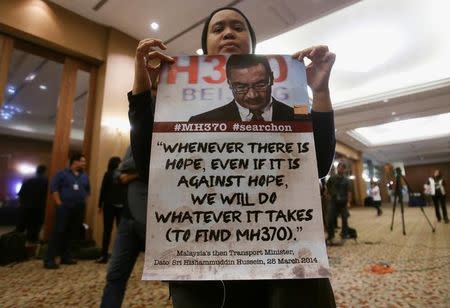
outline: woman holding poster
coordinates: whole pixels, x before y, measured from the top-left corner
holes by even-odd
[[[270,307],[274,308],[289,307],[335,307],[334,295],[328,278],[313,279],[244,280],[180,281],[170,283],[170,290],[174,307]],[[127,95],[130,103],[129,116],[132,128],[131,140],[136,167],[143,178],[148,178],[151,140],[155,99],[150,90],[156,90],[156,80],[160,70],[160,62],[174,63],[174,59],[162,52],[168,48],[159,39],[145,39],[140,42],[136,50],[135,77],[132,91]],[[334,121],[328,86],[329,77],[335,58],[326,46],[316,46],[296,52],[292,57],[301,61],[306,57],[312,61],[306,68],[308,84],[313,91],[312,120],[319,174],[319,178],[325,176],[330,168],[335,149]],[[231,6],[213,11],[205,23],[202,35],[202,47],[205,55],[237,54],[249,54],[255,52],[256,38],[250,23],[243,13]],[[105,301],[106,290],[120,284],[123,289],[115,296],[123,298],[126,283],[132,270],[134,263],[119,275],[116,264],[121,263],[116,259],[127,257],[122,254],[113,254],[107,277],[103,301]]]

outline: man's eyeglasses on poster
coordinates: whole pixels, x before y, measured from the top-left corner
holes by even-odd
[[[266,91],[267,89],[270,85],[270,80],[266,80],[268,81],[263,81],[252,84],[232,83],[231,84],[232,91],[238,94],[246,94],[250,89],[251,88],[258,92]]]

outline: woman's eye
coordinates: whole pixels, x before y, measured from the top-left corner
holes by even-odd
[[[234,27],[235,30],[240,32],[245,30],[245,27],[241,24],[235,24]]]
[[[218,33],[222,31],[223,29],[223,27],[219,26],[217,26],[213,28],[213,32],[216,33]]]

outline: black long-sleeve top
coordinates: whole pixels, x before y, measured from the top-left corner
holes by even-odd
[[[98,207],[102,208],[115,205],[124,205],[125,201],[126,194],[126,190],[124,186],[117,179],[118,175],[114,169],[113,171],[109,171],[105,172],[102,181],[100,192],[99,202]]]
[[[128,93],[129,109],[128,115],[131,126],[130,138],[133,156],[138,172],[142,179],[148,180],[150,155],[151,149],[152,128],[154,119],[155,100],[150,91],[147,91],[134,95],[130,92]],[[316,154],[319,178],[326,176],[332,163],[334,157],[336,141],[335,139],[334,116],[334,112],[317,112],[311,111]]]

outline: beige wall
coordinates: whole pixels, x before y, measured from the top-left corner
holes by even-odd
[[[91,156],[91,180],[93,187],[93,193],[90,199],[87,215],[88,219],[88,224],[93,226],[94,238],[99,244],[100,242],[103,225],[102,217],[96,213],[97,203],[103,174],[106,170],[108,159],[113,156],[118,156],[122,157],[126,148],[129,144],[129,132],[121,127],[124,124],[128,123],[128,103],[126,94],[132,87],[134,72],[134,53],[138,42],[114,29],[110,30],[106,54],[106,62],[100,69],[99,75],[97,105],[95,117],[94,132]]]
[[[28,41],[76,58],[86,60],[99,66],[96,94],[96,106],[95,106],[93,139],[90,157],[90,170],[89,174],[92,187],[92,194],[88,203],[86,219],[90,226],[95,240],[100,246],[103,223],[97,209],[100,185],[108,160],[112,156],[123,156],[125,150],[129,143],[129,132],[121,127],[128,122],[127,112],[128,106],[126,94],[132,87],[134,68],[134,54],[137,44],[136,40],[116,30],[92,22],[51,3],[38,0],[0,0],[0,31],[7,35]],[[110,123],[104,126],[100,123]]]
[[[46,46],[69,55],[73,55],[87,59],[91,61],[99,62],[105,60],[105,48],[107,40],[108,29],[105,27],[83,18],[51,3],[40,0],[0,0],[0,31],[4,32],[37,44]]]
[[[362,206],[366,195],[365,188],[365,184],[362,178],[363,164],[362,157],[362,153],[342,143],[338,142],[336,144],[336,153],[337,153],[349,159],[353,162],[352,165],[352,172],[355,176],[355,180],[353,181],[354,201],[354,205],[358,206]]]

